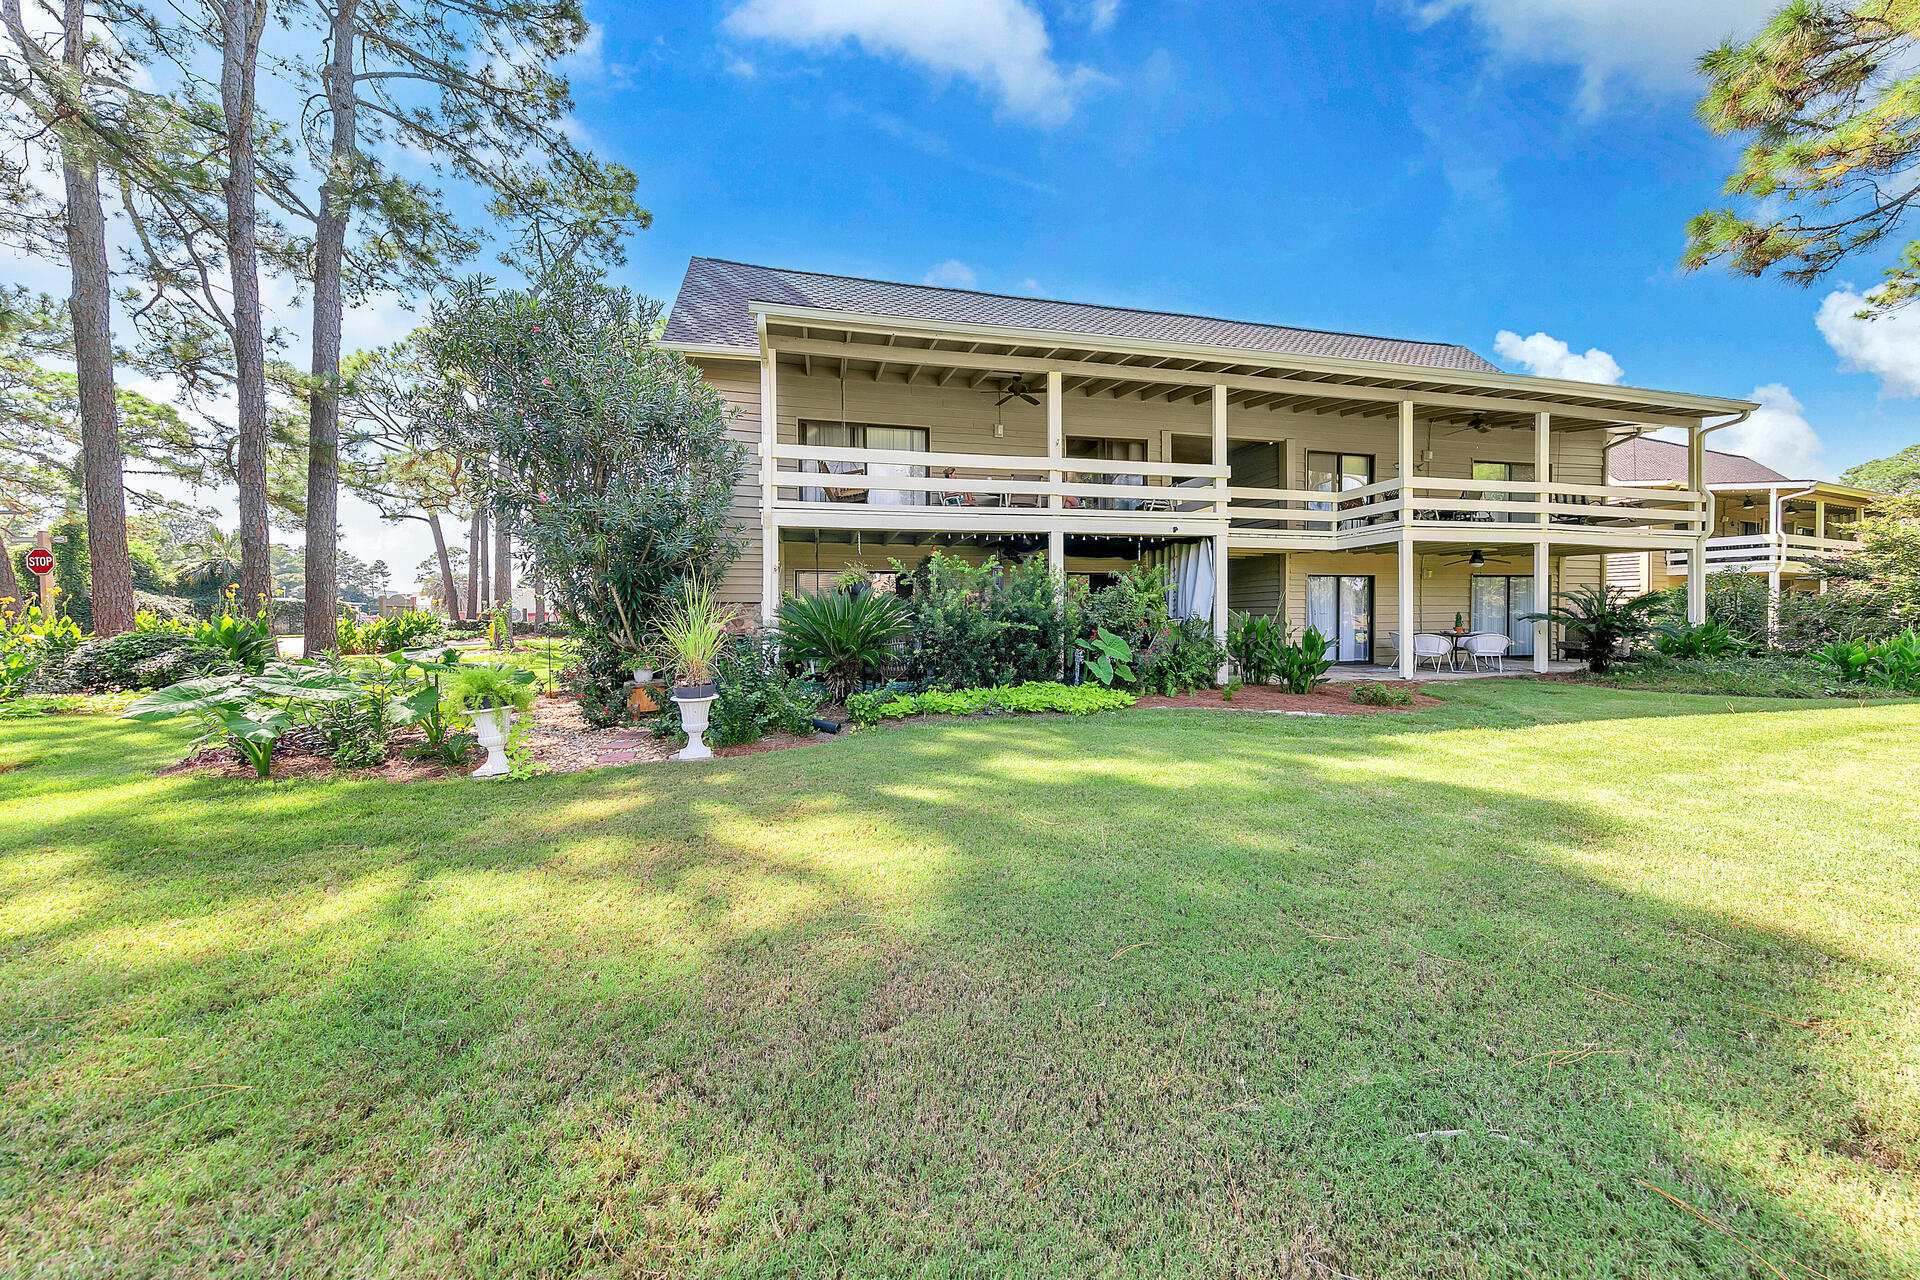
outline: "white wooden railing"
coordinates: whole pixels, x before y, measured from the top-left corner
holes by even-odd
[[[1216,482],[1226,479],[1225,466],[988,454],[966,454],[783,444],[775,445],[774,504],[779,510],[850,504],[875,505],[874,493],[914,495],[900,506],[945,507],[961,518],[970,511],[1021,508],[1066,516],[1076,512],[1128,513],[1148,517],[1182,514],[1217,519],[1227,494]],[[911,469],[907,474],[875,474],[875,467]],[[805,496],[810,489],[823,495],[812,500]],[[1119,482],[1120,477],[1138,477],[1138,482]]]
[[[1734,571],[1761,573],[1808,566],[1816,559],[1847,555],[1858,548],[1855,541],[1796,535],[1762,534],[1712,538],[1707,540],[1704,561],[1707,572]],[[1688,565],[1690,552],[1683,550],[1669,550],[1666,557],[1669,571],[1684,571]]]
[[[1489,535],[1582,525],[1609,532],[1693,536],[1704,526],[1704,503],[1698,493],[1569,483],[1425,477],[1387,480],[1337,492],[1229,485],[1225,466],[1037,456],[921,452],[780,443],[774,446],[769,501],[777,516],[786,522],[858,516],[862,526],[894,520],[904,527],[949,520],[954,525],[1056,520],[1112,532],[1115,526],[1181,523],[1183,533],[1222,532],[1334,545],[1408,523],[1420,528],[1486,531]]]

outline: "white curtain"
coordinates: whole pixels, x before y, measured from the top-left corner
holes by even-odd
[[[1158,554],[1159,562],[1167,567],[1171,590],[1170,615],[1177,619],[1192,618],[1211,619],[1214,600],[1214,571],[1210,543],[1192,542],[1165,549]]]

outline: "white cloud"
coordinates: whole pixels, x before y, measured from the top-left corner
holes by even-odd
[[[1496,335],[1494,349],[1497,356],[1508,363],[1521,365],[1526,373],[1539,377],[1617,385],[1622,380],[1623,370],[1612,355],[1598,348],[1590,348],[1583,354],[1574,352],[1566,342],[1542,332],[1523,338],[1513,331],[1503,330]]]
[[[1755,387],[1748,397],[1762,406],[1746,420],[1707,437],[1712,449],[1746,455],[1794,479],[1825,478],[1828,474],[1821,461],[1825,452],[1825,444],[1804,416],[1804,407],[1785,384],[1773,383]]]
[[[1856,313],[1868,304],[1868,297],[1846,286],[1826,296],[1816,314],[1816,327],[1840,358],[1842,371],[1871,373],[1879,379],[1882,397],[1910,397],[1920,395],[1920,312],[1909,307],[1871,320],[1856,318]]]
[[[928,285],[967,289],[975,287],[977,276],[973,269],[957,259],[949,259],[936,265],[926,273],[923,282]]]
[[[1102,33],[1112,28],[1118,16],[1121,6],[1120,0],[1090,0],[1085,9],[1088,26],[1094,33]]]
[[[1071,115],[1080,93],[1107,78],[1087,68],[1064,69],[1053,59],[1051,38],[1039,10],[1025,0],[744,0],[723,22],[730,32],[816,51],[829,50],[851,41],[871,56],[890,56],[941,74],[962,76],[996,96],[1004,113],[1045,126],[1060,124]]]
[[[1029,277],[1021,282],[1019,287],[1023,292],[1037,296],[1045,291],[1036,279]]]
[[[1594,114],[1604,106],[1610,84],[1621,81],[1662,92],[1685,92],[1695,88],[1694,59],[1727,37],[1751,32],[1778,6],[1775,0],[1576,0],[1431,0],[1414,5],[1414,17],[1420,24],[1431,24],[1461,14],[1482,30],[1497,53],[1512,60],[1554,63],[1578,67],[1582,76],[1578,99],[1582,109]]]

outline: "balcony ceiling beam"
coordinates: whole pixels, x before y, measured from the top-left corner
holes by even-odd
[[[1430,383],[1401,388],[1263,374],[1224,371],[1245,366],[1229,366],[1211,371],[1196,367],[1175,367],[1165,362],[1148,365],[1081,361],[932,347],[903,348],[875,343],[836,342],[769,334],[769,345],[776,351],[796,356],[817,355],[856,360],[899,362],[907,349],[925,364],[982,372],[970,385],[977,387],[988,375],[1059,372],[1064,375],[1097,378],[1126,377],[1126,383],[1180,387],[1222,384],[1235,391],[1287,391],[1348,401],[1388,403],[1410,400],[1421,406],[1524,414],[1543,411],[1594,422],[1696,427],[1702,419],[1643,409],[1630,404],[1611,406],[1428,390]]]

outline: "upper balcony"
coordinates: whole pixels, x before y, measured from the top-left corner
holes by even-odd
[[[1711,538],[1707,540],[1703,561],[1707,572],[1781,573],[1791,576],[1806,576],[1818,571],[1820,561],[1845,556],[1859,548],[1855,540],[1788,534],[1760,534]],[[1669,549],[1665,555],[1669,572],[1685,571],[1689,565],[1690,551]]]
[[[1556,539],[1616,547],[1697,538],[1705,520],[1702,496],[1682,491],[1568,483],[1431,477],[1388,480],[1335,490],[1234,485],[1229,467],[1195,463],[879,449],[775,443],[765,478],[774,525],[781,527],[958,532],[1066,532],[1083,534],[1180,537],[1230,535],[1235,546],[1276,550],[1353,549],[1395,541],[1407,527],[1424,540],[1473,542],[1526,541],[1549,529]]]

